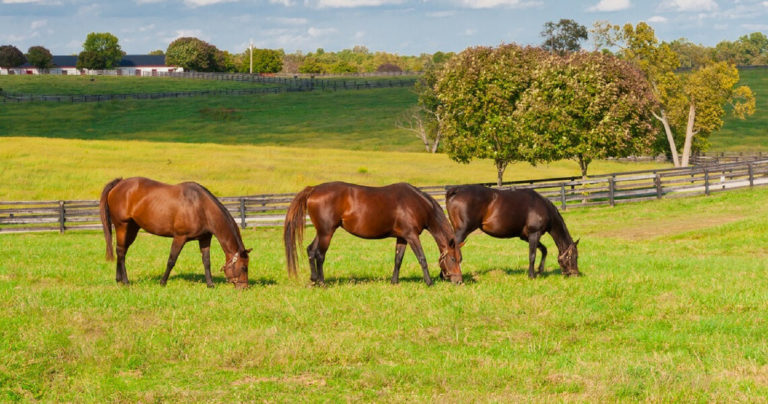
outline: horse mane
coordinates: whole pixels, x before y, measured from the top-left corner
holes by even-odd
[[[407,184],[412,188],[421,196],[425,199],[426,202],[432,206],[433,212],[433,216],[438,222],[438,223],[442,228],[441,230],[445,232],[449,237],[449,238],[454,236],[453,229],[446,216],[443,211],[443,209],[435,199],[431,196],[425,192],[410,184]]]
[[[239,253],[245,250],[245,249],[239,229],[236,222],[232,216],[229,211],[212,192],[202,185],[195,182],[191,182],[203,190],[208,196],[216,205],[220,210],[232,232],[236,235],[236,239],[238,246]]]
[[[558,228],[562,229],[562,235],[564,240],[567,245],[565,247],[573,243],[573,240],[562,216],[561,215],[559,210],[550,199],[542,196],[548,208],[551,217]],[[558,244],[558,250],[560,247]]]

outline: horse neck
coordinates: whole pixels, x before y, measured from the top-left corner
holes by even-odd
[[[427,229],[435,240],[441,253],[445,251],[448,247],[450,238],[453,236],[453,230],[447,222],[447,219],[443,220],[436,211],[431,218]]]
[[[556,245],[561,254],[573,243],[572,238],[561,215],[554,206],[550,206],[550,215],[552,218],[551,223],[550,234],[555,242]]]
[[[234,254],[245,250],[237,224],[230,218],[215,201],[211,201],[214,205],[213,213],[214,212],[220,213],[218,215],[214,214],[211,221],[211,232],[217,239],[226,255],[230,256]]]

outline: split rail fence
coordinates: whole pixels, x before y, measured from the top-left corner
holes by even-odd
[[[698,195],[750,187],[768,185],[768,159],[764,160],[691,167],[629,172],[590,176],[586,179],[568,177],[506,182],[501,189],[533,189],[549,199],[561,210],[587,206],[620,204],[630,202]],[[87,229],[101,229],[98,201],[90,200],[56,200],[52,201],[22,201],[0,202],[0,234],[9,233]],[[282,226],[285,212],[295,194],[285,193],[219,198],[242,228],[265,226]],[[434,197],[444,206],[446,189],[451,186],[430,186],[420,188]],[[494,188],[496,184],[483,184]]]

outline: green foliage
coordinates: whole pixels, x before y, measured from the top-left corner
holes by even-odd
[[[448,61],[440,73],[435,86],[435,90],[439,103],[438,114],[445,150],[452,159],[465,163],[476,158],[492,159],[496,166],[500,183],[507,165],[510,161],[527,161],[533,163],[549,158],[532,152],[536,146],[519,129],[515,116],[518,101],[530,86],[535,71],[542,66],[542,61],[548,54],[543,49],[508,44],[497,48],[483,47],[468,48]]]
[[[561,53],[570,51],[571,52],[577,51],[581,49],[581,42],[588,38],[587,28],[571,19],[561,19],[556,23],[551,21],[544,23],[544,29],[539,35],[545,39],[542,45],[543,48],[550,51]]]
[[[36,67],[40,69],[48,69],[53,67],[52,59],[53,57],[49,50],[47,48],[40,46],[33,46],[29,48],[26,56],[28,61],[31,65]]]
[[[432,57],[428,55],[412,56],[401,56],[384,52],[377,52],[373,53],[363,46],[356,46],[351,49],[345,49],[338,52],[331,52],[321,49],[305,54],[299,52],[285,55],[283,59],[283,73],[313,73],[317,74],[328,73],[362,73],[378,71],[382,65],[395,65],[403,71],[417,72],[424,70],[424,64]]]
[[[169,65],[182,67],[186,70],[205,72],[226,71],[226,54],[223,53],[214,46],[197,38],[191,37],[183,37],[177,39],[170,43],[166,51],[166,64]]]
[[[623,157],[648,153],[655,138],[650,111],[655,102],[651,89],[640,72],[627,63],[613,56],[595,53],[575,53],[563,58],[553,56],[543,61],[537,68],[531,86],[518,101],[512,119],[517,123],[519,131],[530,140],[520,146],[524,155],[545,161],[562,158],[575,158],[579,163],[583,177],[587,175],[587,167],[592,161],[609,157]]]
[[[680,65],[680,68],[686,68],[690,69],[704,66],[712,62],[714,54],[712,48],[699,45],[693,43],[684,38],[680,38],[669,43],[670,48],[678,57]]]
[[[83,45],[83,51],[78,55],[77,66],[78,69],[89,69],[93,70],[110,69],[117,67],[125,54],[121,49],[118,38],[110,33],[95,33],[93,32],[88,34]]]
[[[151,55],[163,55],[166,53],[163,50],[159,49],[158,50],[154,50],[149,52],[148,54]]]
[[[2,45],[0,48],[0,67],[9,68],[17,67],[24,64],[27,60],[23,53],[19,49],[12,45]]]
[[[750,34],[742,36],[736,41],[722,41],[716,45],[714,52],[716,61],[725,61],[732,64],[747,65],[761,65],[768,64],[768,37],[764,34],[760,32],[754,32]]]

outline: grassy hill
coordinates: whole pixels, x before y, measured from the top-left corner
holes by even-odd
[[[113,140],[142,140],[170,142],[267,145],[381,151],[422,151],[419,139],[409,132],[396,127],[397,119],[416,102],[416,96],[410,88],[388,88],[384,89],[330,92],[290,93],[267,95],[121,101],[83,104],[0,104],[0,136],[23,136]],[[98,94],[252,88],[252,83],[161,78],[114,77],[96,76],[92,82],[88,77],[37,76],[0,76],[0,87],[8,91],[38,94]],[[712,151],[735,151],[768,150],[768,69],[741,70],[742,83],[750,86],[757,95],[757,113],[744,121],[727,117],[723,129],[711,136]]]

